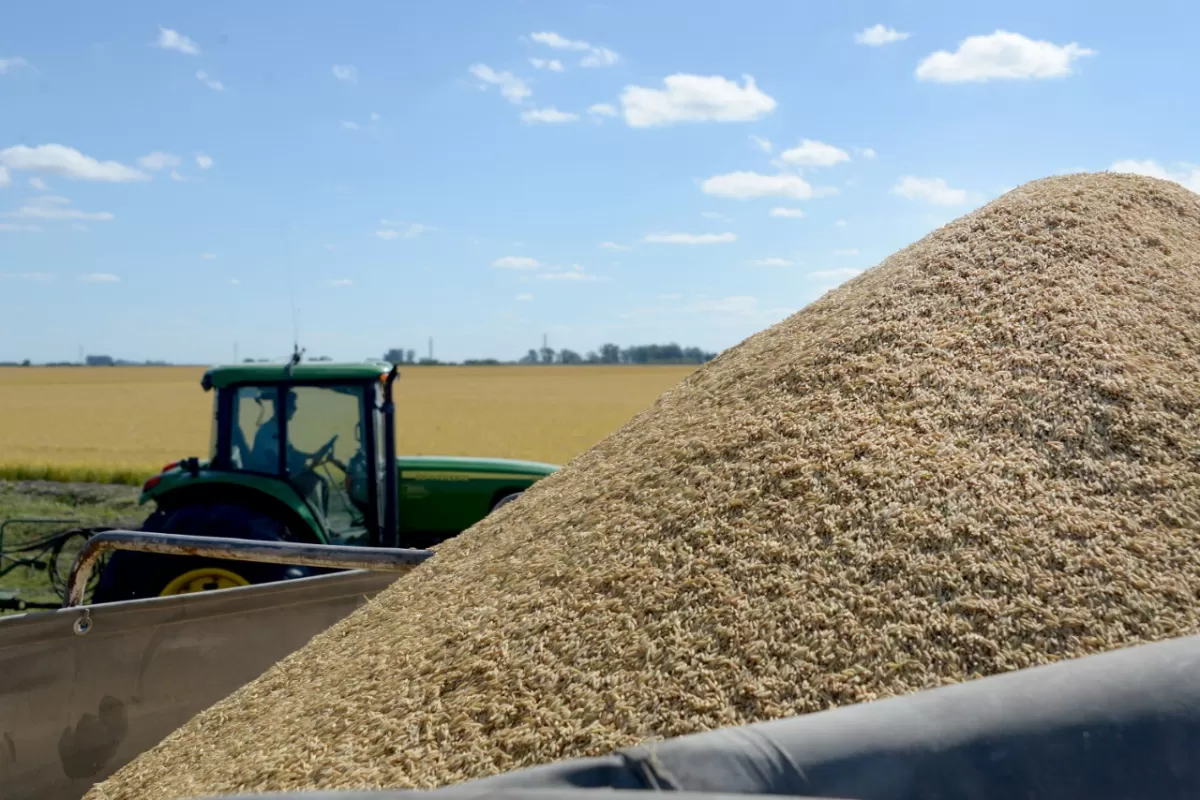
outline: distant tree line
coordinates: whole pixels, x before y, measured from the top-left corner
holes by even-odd
[[[384,361],[394,364],[436,365],[444,363],[436,359],[425,357],[417,359],[415,350],[411,349],[394,348],[387,351],[384,355]]]
[[[88,355],[85,358],[85,366],[170,366],[169,362],[163,361],[148,360],[140,362],[117,358],[106,355]]]
[[[134,361],[116,358],[105,355],[88,355],[83,363],[68,361],[56,361],[46,362],[37,366],[61,367],[96,366],[147,366],[152,367],[173,366],[172,362],[151,360],[141,361]],[[0,367],[12,367],[16,366],[25,367],[35,366],[30,359],[25,359],[19,362],[11,361],[0,361]]]
[[[705,351],[697,347],[682,347],[676,343],[636,345],[623,348],[615,344],[605,343],[596,350],[582,354],[567,348],[558,350],[548,347],[530,350],[517,361],[503,361],[495,358],[467,359],[457,363],[466,366],[477,366],[515,364],[530,365],[699,365],[712,360],[718,354]],[[417,358],[413,349],[391,348],[384,355],[383,360],[391,364],[453,366],[456,362],[445,362],[430,358]],[[103,355],[85,357],[86,366],[173,366],[172,362],[154,361],[135,362]],[[34,366],[29,359],[19,362],[0,361],[0,366]],[[242,363],[274,363],[279,359],[243,358]],[[48,362],[43,366],[80,366],[79,362]],[[330,362],[331,358],[327,356],[305,357],[305,361]]]
[[[650,365],[674,365],[703,364],[715,358],[717,354],[704,351],[696,347],[682,347],[675,343],[638,345],[622,348],[615,344],[606,343],[597,350],[588,352],[584,355],[566,348],[556,351],[552,348],[531,349],[519,360],[520,364],[608,365],[615,364]]]

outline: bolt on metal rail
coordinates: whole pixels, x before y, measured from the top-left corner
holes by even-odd
[[[64,608],[80,606],[90,577],[101,556],[110,551],[120,550],[169,555],[202,556],[235,560],[342,569],[359,569],[402,573],[411,570],[435,554],[430,550],[329,545],[255,540],[120,530],[110,530],[94,536],[81,548],[68,576]]]

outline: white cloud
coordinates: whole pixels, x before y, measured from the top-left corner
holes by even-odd
[[[530,38],[534,41],[558,50],[581,51],[588,51],[587,55],[583,57],[579,63],[584,67],[600,67],[611,66],[619,61],[619,54],[606,47],[592,45],[588,41],[568,39],[555,32],[539,32],[531,34]]]
[[[956,205],[966,203],[969,197],[965,190],[951,188],[943,178],[921,178],[909,176],[905,176],[891,189],[891,193],[904,197],[910,200],[923,200],[938,205]]]
[[[619,251],[625,251],[630,249],[629,247],[612,241],[605,241],[600,244],[600,247],[607,249]]]
[[[864,272],[860,269],[848,268],[838,268],[840,269],[823,270],[819,270],[807,273],[808,277],[824,279],[845,279],[853,277]]]
[[[40,171],[72,179],[114,182],[142,181],[151,179],[145,173],[111,160],[102,162],[86,156],[72,148],[57,144],[47,144],[34,147],[19,145],[0,150],[0,164],[10,169]]]
[[[385,240],[392,240],[398,238],[399,234],[397,231],[391,230],[376,230],[376,236]]]
[[[847,227],[849,224],[847,220],[843,219],[836,220],[835,226],[841,228]]]
[[[30,232],[39,233],[44,232],[42,228],[38,226],[30,224],[6,223],[0,223],[0,232]]]
[[[381,114],[377,112],[372,112],[370,115],[370,119],[373,121],[379,121],[381,118]]]
[[[202,253],[200,256],[201,259],[206,260],[214,260],[218,257],[215,253],[207,252],[209,253]]]
[[[814,140],[804,139],[799,146],[785,151],[780,156],[783,162],[794,166],[821,167],[832,166],[842,162],[851,160],[849,154],[843,150],[834,146]]]
[[[197,154],[195,157],[195,164],[201,169],[206,170],[211,168],[214,164],[214,160],[212,157],[205,154]]]
[[[737,236],[731,232],[716,234],[660,233],[648,234],[643,237],[643,241],[650,243],[696,245],[736,242]]]
[[[192,40],[174,30],[160,27],[159,37],[154,44],[157,48],[172,50],[190,55],[197,55],[201,52],[198,44]]]
[[[207,72],[200,70],[195,73],[195,77],[209,88],[216,91],[223,91],[225,88],[222,82],[211,77]]]
[[[778,207],[774,207],[769,211],[769,216],[779,218],[801,218],[805,216],[803,210],[798,208]]]
[[[553,124],[557,124],[577,121],[580,115],[573,113],[560,111],[552,106],[544,109],[537,109],[526,111],[521,114],[521,118],[524,122],[532,124],[536,123]]]
[[[181,159],[177,156],[169,153],[159,151],[155,151],[138,159],[138,163],[142,168],[153,171],[157,171],[168,168],[176,167],[181,163]]]
[[[115,217],[111,212],[87,212],[65,207],[71,202],[68,198],[59,196],[39,196],[28,200],[27,204],[15,211],[0,212],[0,216],[8,218],[52,220],[81,220],[110,221]]]
[[[353,65],[332,65],[332,73],[337,80],[353,83],[357,83],[358,77],[357,68]]]
[[[23,67],[32,69],[32,65],[24,57],[8,57],[6,58],[0,58],[0,75],[3,75],[14,69]]]
[[[855,39],[856,43],[869,46],[880,46],[908,39],[910,34],[887,27],[882,24],[877,24],[856,34]]]
[[[857,152],[864,158],[869,160],[874,159],[878,156],[875,150],[871,148],[856,148]]]
[[[612,105],[605,103],[596,103],[587,108],[587,113],[594,116],[617,116],[617,111]]]
[[[1080,58],[1095,55],[1096,51],[1082,47],[1073,42],[1066,45],[1057,45],[1048,41],[1036,41],[1019,34],[997,29],[993,34],[968,37],[962,41],[955,52],[937,51],[923,59],[914,73],[919,80],[947,83],[980,82],[995,79],[1042,79],[1063,77],[1071,73],[1073,62]]]
[[[858,250],[854,248],[849,248],[845,249],[836,249],[833,251],[833,255],[841,257],[851,256],[855,256],[859,254]]]
[[[119,282],[120,278],[114,274],[106,273],[93,273],[80,276],[80,280],[92,283],[108,283]]]
[[[31,187],[40,191],[48,191],[48,186],[43,179],[35,177],[29,179],[29,184]],[[6,173],[3,167],[0,167],[0,172]]]
[[[337,279],[329,281],[330,285],[339,287],[352,285],[352,280],[348,279]]]
[[[27,205],[20,208],[16,211],[0,212],[0,216],[11,218],[56,220],[76,219],[77,220],[110,221],[116,217],[110,212],[90,212],[78,210],[37,205]]]
[[[768,257],[760,259],[749,261],[748,263],[753,266],[776,267],[784,267],[791,266],[794,262],[780,257]]]
[[[486,65],[482,64],[476,64],[469,68],[471,74],[487,84],[499,86],[502,95],[511,102],[518,104],[531,95],[531,91],[525,82],[507,71],[498,73]]]
[[[555,72],[564,72],[562,62],[556,59],[529,58],[531,65],[538,69],[546,69]]]
[[[522,293],[515,296],[515,300],[522,302],[528,302],[533,300],[535,296],[531,293]]]
[[[11,177],[6,167],[0,165],[0,187],[8,186],[11,182]]]
[[[239,285],[241,284],[240,280],[235,278],[230,281],[231,285]]]
[[[619,60],[619,55],[610,49],[605,47],[593,47],[588,55],[581,59],[580,66],[587,68],[605,67],[616,64]]]
[[[186,182],[191,180],[174,169],[172,169],[170,173],[170,177],[174,180],[178,182]]]
[[[531,34],[530,38],[534,41],[548,46],[555,49],[568,50],[588,50],[592,47],[588,42],[580,40],[569,40],[554,32],[540,32]]]
[[[766,153],[772,153],[772,144],[768,139],[755,135],[750,135],[749,138],[757,148]]]
[[[522,270],[531,269],[536,269],[542,265],[536,259],[528,257],[512,256],[507,256],[498,259],[492,262],[492,266],[497,268],[518,269]]]
[[[360,126],[356,122],[343,120],[341,123],[342,127],[349,130],[359,130]]]
[[[800,199],[808,199],[814,196],[813,188],[801,176],[785,174],[766,175],[745,171],[738,171],[731,173],[711,177],[703,181],[701,188],[705,193],[710,195],[740,199],[771,196],[782,196]]]
[[[1200,193],[1200,166],[1189,164],[1178,164],[1176,170],[1169,170],[1154,160],[1121,160],[1116,162],[1110,167],[1110,171],[1120,173],[1131,173],[1176,182],[1195,192]]]
[[[758,89],[753,78],[745,75],[745,86],[720,76],[706,76],[678,73],[664,78],[664,90],[637,86],[627,86],[621,96],[626,123],[632,127],[647,127],[689,122],[717,121],[723,122],[756,120],[771,112],[777,105],[775,100]]]

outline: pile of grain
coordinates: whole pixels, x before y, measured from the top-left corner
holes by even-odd
[[[1165,181],[1107,174],[1061,177],[1029,183],[914,244],[785,321],[728,351],[524,498],[445,546],[433,561],[254,682],[199,716],[88,795],[95,800],[309,787],[432,787],[555,759],[595,754],[643,740],[823,709],[1200,630],[1200,196]]]

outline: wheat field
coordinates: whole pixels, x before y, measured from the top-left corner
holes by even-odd
[[[168,461],[191,455],[204,456],[209,448],[213,394],[200,389],[203,367],[62,368],[0,368],[0,478],[34,478],[136,483]],[[403,367],[397,387],[397,452],[404,454],[468,455],[527,459],[564,464],[612,432],[695,369],[691,366],[571,366],[513,367]]]

